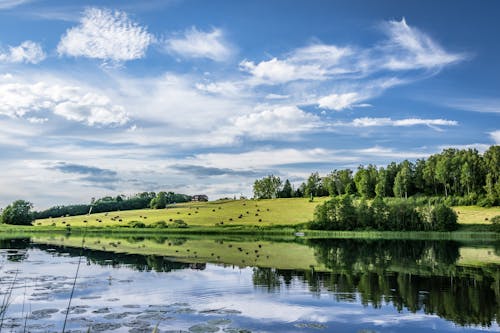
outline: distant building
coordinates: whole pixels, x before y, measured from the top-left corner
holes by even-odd
[[[201,201],[206,201],[204,202],[208,201],[208,197],[209,196],[201,194],[203,195],[193,195],[192,197],[192,201],[196,201],[200,202]]]

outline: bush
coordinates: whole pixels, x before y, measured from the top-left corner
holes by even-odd
[[[188,228],[188,227],[187,223],[182,220],[178,219],[179,220],[174,220],[172,225],[170,225],[174,228]]]
[[[168,228],[168,226],[166,222],[162,220],[158,221],[157,221],[149,225],[150,228]]]
[[[132,228],[146,228],[146,227],[145,223],[144,223],[140,221],[132,221],[128,223],[128,226]]]
[[[452,231],[458,228],[457,218],[457,214],[449,207],[443,204],[437,204],[432,210],[430,215],[432,228],[437,231]]]
[[[405,200],[397,200],[392,203],[389,207],[388,222],[387,221],[388,230],[415,231],[422,230],[424,225],[423,225],[421,216],[416,209],[414,204]]]
[[[491,220],[492,226],[493,231],[498,232],[500,232],[500,215],[496,215],[498,216],[494,216]]]
[[[490,197],[482,197],[477,201],[477,205],[483,207],[492,207],[494,204]]]

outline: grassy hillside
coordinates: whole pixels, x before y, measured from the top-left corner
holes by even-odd
[[[265,227],[286,225],[291,226],[311,221],[316,206],[329,198],[317,198],[312,202],[305,198],[291,198],[289,199],[255,200],[236,200],[196,203],[189,203],[177,204],[164,209],[155,210],[149,209],[102,213],[79,216],[43,219],[35,221],[34,226],[49,226],[64,227],[68,225],[79,227],[86,225],[91,227],[120,226],[127,226],[130,221],[141,221],[147,225],[159,221],[163,221],[170,225],[174,220],[184,220],[189,226],[208,227],[249,226],[260,226]],[[453,207],[458,215],[459,223],[465,225],[489,224],[492,217],[500,214],[500,207],[486,208],[474,206]]]
[[[62,227],[69,224],[73,227],[88,225],[93,226],[125,226],[132,221],[139,221],[149,224],[159,221],[164,221],[168,224],[177,219],[181,219],[191,226],[221,226],[240,225],[253,226],[294,225],[310,221],[313,216],[314,208],[320,203],[324,202],[327,198],[317,198],[312,202],[305,198],[292,198],[288,199],[260,200],[237,200],[196,203],[184,203],[157,210],[149,209],[104,213],[70,217],[52,218],[36,220],[34,226],[54,226]]]
[[[500,215],[500,207],[496,207],[486,208],[475,206],[457,206],[452,208],[457,212],[459,223],[464,224],[490,224],[490,220],[495,216]]]

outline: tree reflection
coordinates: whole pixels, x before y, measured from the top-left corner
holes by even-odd
[[[407,309],[412,312],[423,311],[428,314],[434,314],[461,325],[475,325],[490,326],[498,316],[500,269],[498,265],[485,266],[484,268],[469,268],[455,265],[459,255],[459,243],[444,241],[391,241],[330,240],[309,240],[309,245],[313,247],[318,261],[332,272],[300,271],[290,271],[254,268],[254,284],[267,287],[271,292],[281,285],[282,281],[289,281],[291,277],[307,283],[311,292],[319,295],[320,291],[329,290],[336,301],[351,301],[360,300],[362,304],[378,308],[389,302],[400,311]]]

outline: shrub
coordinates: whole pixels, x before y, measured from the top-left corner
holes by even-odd
[[[144,223],[140,221],[132,221],[128,223],[128,226],[132,228],[146,228],[146,227],[145,223]]]
[[[492,227],[495,232],[500,232],[500,215],[496,215],[498,216],[495,216],[491,219]]]
[[[431,225],[433,226],[433,230],[442,231],[452,231],[458,228],[457,218],[457,214],[449,207],[443,204],[437,204],[432,210],[430,215],[431,221]]]
[[[149,225],[150,228],[168,228],[168,226],[166,222],[162,220],[158,221],[157,221]]]
[[[174,220],[172,225],[170,225],[174,228],[188,228],[188,226],[186,222],[182,220],[178,219],[179,220]]]

